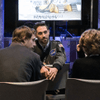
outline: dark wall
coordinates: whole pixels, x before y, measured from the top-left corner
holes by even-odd
[[[5,27],[5,31],[12,31],[15,27],[15,23],[16,19],[15,21],[16,11],[16,4],[15,0],[5,0],[5,2],[4,9],[5,7],[4,12],[5,20],[4,21]]]
[[[77,35],[81,35],[81,33],[85,30],[89,28],[93,28],[97,29],[98,27],[98,0],[93,0],[93,19],[92,26],[94,27],[91,27],[91,0],[82,0],[82,20],[80,21],[69,21],[68,24],[68,31],[71,33],[75,33]]]
[[[16,16],[16,12],[17,14],[16,9],[16,4],[17,0],[4,0],[4,36],[8,36],[6,37],[12,36],[12,33],[16,26],[16,21],[17,23]]]
[[[94,4],[93,9],[93,28],[98,28],[98,7],[99,9],[98,4],[98,0],[93,0],[93,6]]]
[[[86,29],[90,28],[91,8],[91,0],[82,0],[82,20],[80,21],[60,21],[62,23],[62,26],[65,30],[66,27],[68,31],[72,34],[79,35],[77,36],[81,35],[82,32]],[[17,0],[5,0],[5,19],[4,23],[5,25],[4,29],[5,27],[4,33],[5,31],[5,37],[8,33],[11,34],[12,34],[12,32],[16,27],[21,25],[25,23],[27,21],[18,21],[17,18],[17,7],[18,3]],[[94,0],[93,5],[94,5],[93,10],[93,28],[98,28],[98,0]],[[58,28],[60,27],[62,27],[58,25],[60,24],[56,24],[60,22],[58,21],[56,21],[55,22],[55,28],[56,30],[54,31],[62,31],[62,30]],[[46,23],[53,29],[53,21],[47,21]],[[31,21],[34,23],[37,21]],[[58,34],[56,33],[56,35],[60,35]],[[51,33],[53,34],[52,31]]]

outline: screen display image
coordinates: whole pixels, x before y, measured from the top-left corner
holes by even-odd
[[[19,22],[21,20],[52,20],[50,21],[55,20],[81,20],[81,10],[82,12],[81,7],[82,9],[81,4],[82,6],[81,0],[18,0],[18,18]]]

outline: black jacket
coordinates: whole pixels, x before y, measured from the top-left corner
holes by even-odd
[[[88,57],[80,58],[76,60],[75,61],[73,65],[72,72],[72,76],[70,77],[75,78],[90,79],[99,79],[100,81],[100,55],[98,56],[92,56]]]

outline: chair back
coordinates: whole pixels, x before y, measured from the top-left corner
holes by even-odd
[[[100,100],[100,80],[94,80],[80,79],[74,78],[70,78],[68,79],[67,80],[66,86],[65,97],[66,99],[64,100]]]
[[[55,81],[49,81],[48,87],[47,90],[51,90],[62,89],[66,87],[66,81],[69,76],[69,72],[68,74],[69,70],[69,63],[68,63],[64,64],[64,65],[60,71],[58,73],[55,79],[53,80]]]
[[[48,84],[48,80],[44,80],[46,79],[32,82],[0,82],[0,100],[46,100],[46,91]]]

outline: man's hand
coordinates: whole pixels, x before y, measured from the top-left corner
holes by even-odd
[[[46,79],[52,80],[52,82],[55,78],[57,74],[58,70],[58,69],[54,67],[55,68],[49,68],[49,75]]]
[[[40,72],[42,75],[43,76],[48,77],[49,76],[49,72],[47,68],[44,66],[43,66],[40,71]]]
[[[53,81],[55,78],[57,74],[58,70],[58,69],[54,67],[55,68],[46,67],[48,66],[43,66],[40,71],[40,73],[43,74],[41,75],[46,77],[46,79],[51,80]]]

